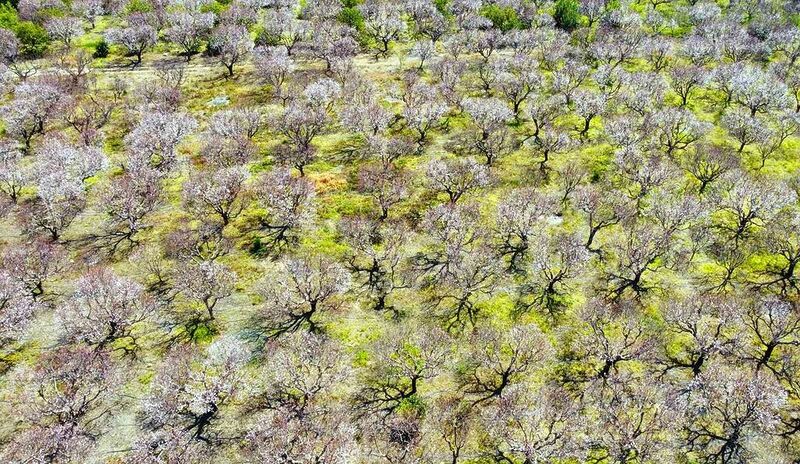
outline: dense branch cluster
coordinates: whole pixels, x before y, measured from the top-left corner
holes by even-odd
[[[787,0],[307,0],[71,0],[21,0],[0,5],[0,412],[0,461],[12,463],[207,463],[342,464],[379,463],[794,463],[800,448],[800,7]]]

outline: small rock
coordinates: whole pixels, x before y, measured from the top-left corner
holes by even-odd
[[[209,101],[208,105],[216,107],[228,105],[230,101],[229,97],[222,95],[223,96],[218,96]]]

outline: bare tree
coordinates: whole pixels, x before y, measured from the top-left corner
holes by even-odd
[[[664,318],[668,325],[668,331],[665,335],[664,359],[658,363],[663,365],[663,373],[685,371],[695,377],[701,374],[709,365],[713,365],[716,360],[731,355],[734,351],[740,337],[738,333],[740,329],[736,316],[736,301],[729,298],[702,294],[692,295],[688,298],[669,302],[664,311]],[[680,337],[684,342],[677,346],[669,342]]]
[[[364,19],[364,28],[369,37],[376,43],[376,59],[381,56],[385,57],[388,55],[391,42],[396,41],[406,28],[406,24],[401,17],[401,11],[397,4],[381,0],[367,0],[359,9]]]
[[[731,152],[724,148],[713,145],[697,145],[693,151],[684,159],[684,169],[692,175],[700,184],[698,188],[698,193],[702,195],[706,192],[709,186],[716,181],[721,178],[729,171],[735,168],[737,163]]]
[[[259,76],[271,86],[272,93],[278,98],[283,99],[285,94],[284,88],[287,81],[294,71],[295,65],[290,55],[284,48],[278,47],[259,47],[255,49],[254,63]]]
[[[513,113],[500,99],[488,98],[486,99],[464,99],[463,106],[465,110],[471,117],[472,127],[462,135],[463,151],[467,154],[485,157],[487,166],[491,166],[496,160],[510,151],[513,145],[511,135],[505,126],[512,119]]]
[[[177,163],[177,147],[187,136],[196,130],[197,126],[195,119],[183,113],[154,112],[145,114],[137,126],[125,136],[124,141],[128,150],[129,155],[126,168],[131,171],[136,171],[152,168],[164,173],[170,173]]]
[[[440,331],[432,330],[413,330],[401,328],[393,331],[386,337],[375,342],[374,351],[375,355],[361,372],[361,388],[355,393],[353,400],[359,414],[381,417],[385,419],[391,416],[407,401],[417,398],[424,383],[432,380],[440,374],[448,355],[446,335]]]
[[[141,285],[127,278],[119,276],[106,268],[97,268],[89,271],[77,281],[75,290],[69,298],[57,311],[57,315],[67,340],[84,343],[99,350],[110,349],[118,349],[131,354],[138,348],[136,330],[155,313],[157,305]]]
[[[515,272],[522,272],[531,253],[537,253],[532,247],[538,243],[537,236],[545,232],[547,218],[555,214],[555,205],[553,199],[537,190],[532,188],[513,189],[497,206],[497,217],[496,232],[498,240],[498,252],[509,260],[508,269]]]
[[[276,156],[280,162],[293,166],[300,172],[301,176],[305,175],[304,167],[315,159],[316,148],[312,144],[313,140],[323,131],[328,123],[328,115],[325,107],[308,102],[294,101],[272,122],[275,130],[286,138],[287,143],[277,152]]]
[[[23,82],[14,89],[14,101],[2,107],[3,120],[8,134],[22,142],[26,153],[30,151],[33,138],[38,135],[44,133],[48,125],[63,107],[66,102],[65,95],[57,88],[49,84]]]
[[[800,314],[793,303],[774,297],[769,297],[748,305],[740,315],[743,324],[754,336],[749,346],[745,346],[743,355],[744,359],[755,363],[756,372],[764,367],[773,371],[777,371],[773,363],[779,358],[781,349],[797,345],[796,336],[800,331]]]
[[[74,39],[84,33],[83,25],[79,18],[67,16],[65,17],[55,17],[48,20],[44,25],[46,30],[50,37],[63,43],[64,47],[69,47]]]
[[[341,295],[348,289],[350,281],[348,272],[339,264],[320,254],[304,258],[287,258],[278,263],[276,267],[264,280],[260,290],[264,302],[256,318],[256,324],[266,337],[272,337],[306,328],[312,332],[322,331],[324,326],[320,319],[339,309],[341,304]]]
[[[177,346],[170,351],[151,383],[148,395],[142,401],[139,422],[145,433],[133,444],[133,451],[128,455],[129,462],[156,459],[180,459],[186,462],[199,462],[202,456],[226,439],[223,428],[217,425],[224,413],[224,407],[235,399],[243,378],[242,367],[250,355],[243,346],[231,337],[216,339],[203,353],[184,345]]]
[[[120,107],[121,100],[126,90],[125,84],[119,81],[114,81],[110,92],[95,91],[87,94],[78,101],[73,104],[68,113],[63,119],[77,132],[81,143],[86,146],[97,146],[104,140],[101,130],[110,122],[113,111]]]
[[[631,207],[617,195],[611,195],[605,196],[598,187],[589,185],[589,186],[578,187],[575,191],[575,197],[576,207],[586,215],[587,225],[587,240],[585,246],[589,251],[598,252],[598,248],[592,248],[598,232],[602,230],[617,224],[631,215],[632,213]]]
[[[25,330],[32,321],[39,306],[34,297],[28,290],[22,281],[12,274],[13,269],[3,269],[0,273],[0,300],[2,307],[0,314],[0,346],[2,350],[2,361],[4,365],[7,361],[7,351],[13,343],[21,338]]]
[[[796,275],[797,267],[800,262],[800,243],[797,242],[797,238],[793,232],[798,220],[795,214],[789,214],[774,221],[768,231],[763,231],[759,238],[764,250],[770,253],[772,258],[759,269],[753,283],[754,287],[761,290],[768,289],[776,289],[782,297],[800,292],[800,284]]]
[[[266,353],[269,360],[264,370],[266,387],[256,395],[248,405],[248,410],[259,411],[258,419],[245,435],[243,447],[246,457],[266,462],[273,462],[280,459],[301,460],[309,459],[334,464],[343,463],[357,454],[354,438],[355,431],[349,420],[347,413],[334,396],[334,390],[352,378],[344,362],[345,354],[337,342],[327,337],[306,332],[287,335],[270,343]]]
[[[578,404],[571,398],[570,393],[554,384],[545,384],[540,387],[530,387],[522,385],[508,388],[507,393],[497,401],[495,405],[489,405],[481,416],[481,423],[488,433],[489,443],[494,455],[501,459],[519,459],[533,462],[572,457],[579,455],[580,445],[576,438],[577,429],[580,425]]]
[[[0,143],[0,189],[8,198],[13,203],[17,203],[21,192],[28,180],[28,172],[21,164],[23,153],[17,143],[9,140],[2,140]]]
[[[366,165],[359,171],[358,178],[358,184],[359,190],[370,196],[378,207],[379,211],[378,219],[382,221],[388,219],[389,215],[390,209],[404,200],[409,196],[409,175],[398,168],[375,165]]]
[[[134,67],[142,63],[142,56],[145,51],[156,43],[157,39],[157,32],[152,26],[133,14],[128,20],[129,26],[117,29],[112,29],[106,32],[106,38],[109,43],[121,45],[125,50],[127,55],[135,57],[135,60],[130,64]]]
[[[613,462],[618,463],[641,462],[651,459],[668,458],[671,452],[671,438],[669,428],[677,420],[681,419],[681,409],[674,399],[670,398],[665,388],[642,379],[636,379],[623,376],[615,377],[608,382],[595,384],[588,392],[584,399],[587,409],[597,412],[596,422],[587,424],[590,445],[589,462]]]
[[[189,212],[193,213],[198,217],[204,217],[213,216],[218,217],[224,227],[239,215],[247,204],[245,189],[245,183],[248,178],[247,171],[239,167],[231,167],[218,170],[213,176],[201,171],[194,174],[184,186],[183,191],[184,205]]]
[[[581,323],[579,335],[575,340],[575,348],[590,364],[587,368],[586,377],[604,380],[619,373],[625,364],[645,359],[654,349],[655,343],[646,325],[637,319],[641,316],[631,302],[611,303],[593,299],[578,311]]]
[[[463,366],[458,370],[457,379],[461,388],[474,406],[486,404],[491,401],[501,401],[505,391],[523,382],[538,369],[543,368],[545,364],[554,353],[549,343],[536,325],[520,325],[513,328],[506,334],[491,328],[480,330],[473,334],[470,343],[470,347],[464,354]]]
[[[133,247],[139,244],[138,233],[150,227],[145,218],[158,206],[162,192],[159,176],[156,172],[145,170],[134,173],[125,174],[109,185],[101,194],[99,209],[107,216],[99,234],[89,234],[87,240],[91,245],[104,249],[113,254],[128,247]]]
[[[256,197],[266,210],[266,216],[260,221],[259,229],[265,231],[269,240],[269,246],[273,248],[280,248],[288,244],[296,243],[300,230],[310,224],[316,213],[315,202],[316,195],[314,185],[306,179],[293,177],[289,169],[276,169],[260,177],[254,188]]]
[[[241,25],[229,24],[222,24],[213,30],[210,35],[209,42],[209,46],[218,59],[225,67],[228,71],[228,76],[232,77],[234,74],[234,66],[244,60],[253,49],[254,44],[246,27]]]
[[[442,102],[436,89],[435,88],[417,79],[406,83],[407,87],[406,91],[403,95],[403,101],[405,105],[402,113],[408,127],[416,133],[417,137],[417,142],[421,150],[428,138],[429,132],[438,125],[440,119],[447,111],[447,106]]]
[[[455,204],[463,195],[472,190],[487,186],[489,182],[489,174],[487,169],[479,164],[472,158],[460,158],[456,159],[437,159],[430,162],[427,167],[426,173],[429,185],[434,191],[447,194],[450,204]]]
[[[411,275],[405,267],[406,256],[405,247],[408,242],[409,232],[405,226],[392,224],[382,225],[359,217],[341,223],[340,231],[345,241],[353,250],[346,256],[346,267],[353,272],[365,295],[369,297],[372,308],[377,311],[392,311],[397,318],[402,313],[402,309],[395,307],[392,296],[397,290],[411,287]]]
[[[207,320],[215,320],[215,309],[220,300],[227,298],[232,294],[236,280],[236,275],[231,269],[224,265],[213,261],[205,261],[197,263],[188,263],[179,269],[175,278],[177,291],[187,299],[200,304]]]
[[[696,386],[691,392],[687,402],[687,420],[684,431],[687,450],[693,452],[702,462],[715,463],[740,463],[749,461],[756,451],[752,447],[754,438],[764,437],[772,432],[778,424],[778,411],[787,399],[785,393],[776,382],[766,375],[737,369],[722,365],[716,365],[700,376]]]
[[[706,70],[698,66],[691,65],[687,66],[675,67],[671,69],[669,74],[670,78],[670,83],[673,89],[681,99],[681,106],[686,106],[693,91],[698,88],[706,84],[709,77]]]
[[[120,386],[121,376],[108,355],[84,346],[65,346],[43,353],[35,365],[24,367],[14,379],[14,387],[19,392],[14,398],[22,419],[16,428],[13,438],[2,451],[2,459],[10,461],[65,461],[82,459],[93,451],[99,438],[108,430],[108,415],[114,405],[115,393]]]
[[[214,23],[215,17],[213,13],[208,13],[184,11],[179,11],[169,15],[169,26],[164,33],[169,40],[182,48],[187,61],[190,61],[192,56],[198,53],[204,41],[208,38]]]
[[[569,293],[574,287],[574,283],[586,268],[590,255],[579,236],[566,234],[551,235],[544,233],[538,233],[530,246],[533,257],[525,270],[527,274],[523,284],[520,288],[521,302],[527,306],[530,298],[534,304],[544,307],[550,314],[555,314],[569,303]]]

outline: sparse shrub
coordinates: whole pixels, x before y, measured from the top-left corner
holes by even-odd
[[[577,28],[580,23],[579,5],[577,0],[557,0],[555,7],[554,18],[557,26],[562,29],[567,31],[571,31]]]
[[[93,54],[93,58],[106,58],[109,53],[109,48],[108,44],[105,40],[101,40],[97,45]]]
[[[517,13],[511,6],[502,6],[495,4],[485,6],[481,10],[481,14],[485,17],[489,19],[494,27],[499,29],[504,32],[514,29],[522,29],[524,26]]]

